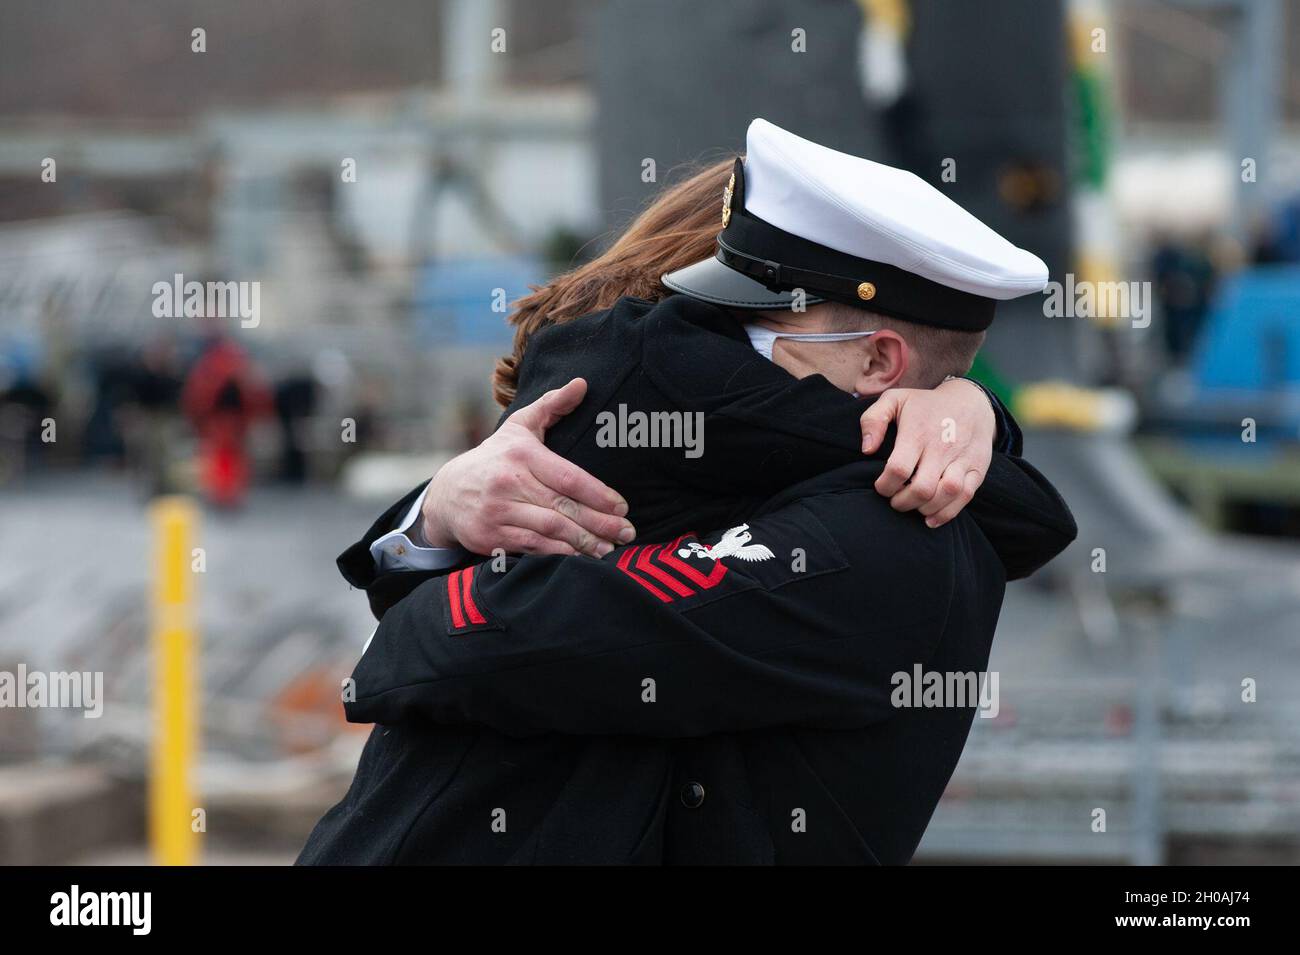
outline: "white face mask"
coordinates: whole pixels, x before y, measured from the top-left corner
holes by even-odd
[[[850,340],[867,337],[876,334],[875,330],[856,332],[832,333],[780,333],[754,322],[745,322],[744,327],[755,350],[766,359],[773,360],[773,349],[777,338],[816,342],[833,342]]]

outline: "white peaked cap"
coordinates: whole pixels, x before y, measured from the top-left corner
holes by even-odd
[[[745,165],[747,209],[773,226],[835,250],[897,267],[952,288],[1001,301],[1044,289],[1049,269],[1038,256],[1011,243],[934,187],[911,172],[833,150],[790,133],[765,120],[754,119],[748,129]]]
[[[991,323],[994,303],[1043,290],[1049,270],[1038,256],[1009,242],[932,185],[910,172],[827,148],[793,134],[765,120],[755,118],[748,128],[746,155],[727,191],[717,257],[663,277],[668,287],[720,304],[754,308],[789,307],[792,289],[802,289],[810,302],[833,299],[917,321],[948,327],[980,329]]]

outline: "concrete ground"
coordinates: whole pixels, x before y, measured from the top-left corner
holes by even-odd
[[[917,858],[1126,860],[1166,857],[1170,839],[1205,838],[1231,845],[1291,839],[1300,831],[1300,650],[1294,637],[1300,618],[1300,565],[1295,548],[1216,541],[1208,561],[1170,573],[1160,587],[1074,576],[1054,587],[1036,579],[1009,587],[990,667],[1000,674],[1000,714],[976,721],[965,754]],[[359,502],[329,489],[257,489],[240,513],[205,513],[196,544],[205,548],[207,568],[199,583],[204,742],[197,784],[210,811],[208,849],[211,860],[290,861],[312,823],[343,792],[363,737],[347,729],[338,715],[336,679],[349,671],[373,625],[364,600],[338,577],[333,558],[368,526],[386,501]],[[35,478],[0,493],[0,668],[103,671],[107,703],[100,720],[65,710],[0,710],[0,763],[10,764],[0,782],[0,861],[142,860],[142,780],[150,737],[147,591],[151,542],[143,503],[123,477],[96,475]],[[95,812],[96,799],[116,808],[98,814],[103,825],[63,825],[48,809],[66,804],[78,819]],[[26,834],[41,831],[75,834],[57,849]],[[1093,833],[1089,824],[1096,807],[1109,809],[1108,833]],[[1258,703],[1242,703],[1241,680],[1258,681]],[[1086,525],[1079,546],[1091,546]],[[86,776],[86,764],[107,776]]]
[[[364,734],[342,723],[336,680],[350,670],[374,624],[362,593],[352,591],[334,567],[334,557],[362,533],[387,502],[360,503],[328,489],[257,489],[239,513],[204,512],[194,543],[206,551],[206,571],[197,577],[197,620],[202,642],[200,680],[204,690],[202,752],[195,776],[210,816],[210,848],[219,860],[231,852],[290,861],[314,820],[342,793]],[[102,671],[104,714],[95,720],[69,709],[0,709],[0,862],[85,860],[140,843],[143,831],[143,777],[148,758],[150,674],[148,600],[151,537],[144,503],[122,476],[59,476],[0,491],[0,670]]]

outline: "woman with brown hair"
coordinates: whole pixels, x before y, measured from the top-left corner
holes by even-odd
[[[494,397],[504,409],[515,400],[519,366],[531,336],[543,328],[611,307],[619,298],[627,296],[654,301],[669,293],[659,280],[663,274],[681,269],[712,254],[719,227],[718,207],[734,161],[729,159],[698,168],[678,183],[669,187],[634,219],[606,252],[589,262],[560,276],[518,300],[507,320],[516,328],[513,353],[498,360],[493,379]]]

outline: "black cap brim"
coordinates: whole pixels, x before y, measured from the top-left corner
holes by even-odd
[[[661,281],[667,288],[703,301],[727,307],[749,309],[786,310],[793,308],[795,293],[772,291],[760,283],[732,269],[712,257],[662,276]],[[803,300],[806,305],[821,303],[823,299],[807,294]]]

